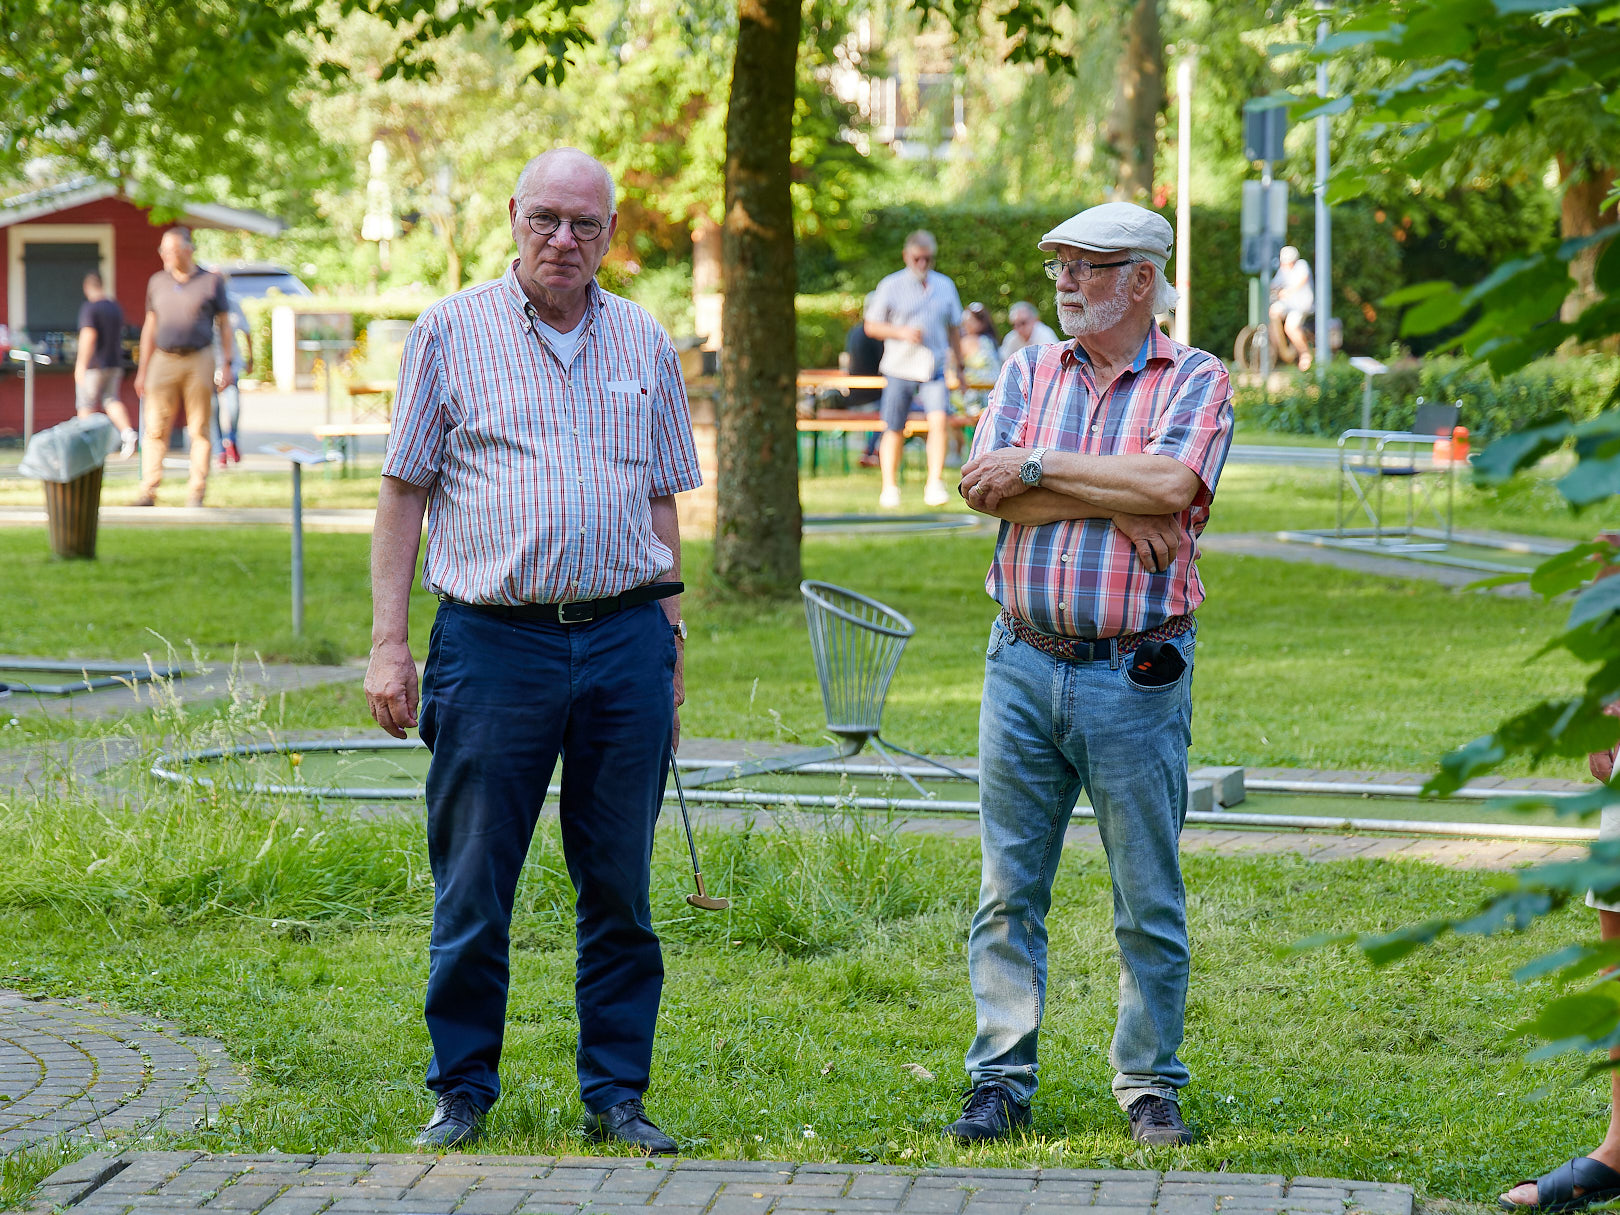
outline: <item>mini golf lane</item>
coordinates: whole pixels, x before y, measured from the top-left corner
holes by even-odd
[[[416,740],[319,740],[259,745],[266,750],[251,754],[225,754],[216,750],[160,759],[153,772],[164,779],[255,788],[264,793],[318,797],[324,800],[421,801],[429,756]],[[1340,832],[1350,830],[1343,820],[1356,820],[1358,830],[1374,830],[1366,822],[1478,825],[1478,832],[1454,825],[1449,833],[1511,838],[1519,834],[1560,842],[1580,842],[1596,824],[1546,808],[1520,812],[1483,800],[1440,800],[1395,796],[1254,792],[1224,812],[1277,820],[1326,819],[1317,829]],[[864,810],[894,809],[911,815],[936,814],[971,816],[976,813],[977,787],[969,782],[921,779],[922,788],[936,800],[924,801],[900,777],[873,773],[841,774],[819,772],[765,775],[686,790],[691,803],[766,811],[786,805],[811,813],[837,810],[841,804]],[[1299,829],[1300,823],[1234,822],[1217,810],[1215,818],[1194,812],[1188,822],[1246,831]],[[1393,826],[1395,834],[1425,834],[1422,830]]]

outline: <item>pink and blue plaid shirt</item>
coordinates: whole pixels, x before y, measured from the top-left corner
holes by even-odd
[[[1203,486],[1192,506],[1176,515],[1181,544],[1170,569],[1154,575],[1141,564],[1130,541],[1108,519],[1070,520],[1035,527],[1002,522],[985,589],[1003,607],[1044,633],[1088,639],[1138,632],[1195,609],[1205,596],[1196,568],[1197,546],[1231,441],[1233,418],[1229,378],[1221,361],[1209,353],[1175,343],[1154,326],[1132,364],[1100,399],[1089,359],[1077,341],[1024,348],[1009,358],[976,428],[974,455],[1006,447],[1039,448],[1096,455],[1143,453],[1173,457],[1197,473]]]
[[[511,267],[502,278],[449,296],[424,312],[407,337],[383,473],[430,490],[422,584],[427,591],[465,602],[509,604],[570,602],[611,596],[658,579],[673,565],[672,553],[653,533],[649,500],[701,485],[683,378],[671,339],[644,309],[592,285],[578,348],[567,367],[533,328],[527,300]]]

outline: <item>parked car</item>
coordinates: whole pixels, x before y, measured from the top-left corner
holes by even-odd
[[[291,270],[275,264],[258,262],[234,262],[212,267],[226,276],[232,326],[237,336],[244,373],[253,373],[254,353],[252,346],[252,333],[242,306],[242,300],[263,298],[273,293],[289,296],[309,296],[313,294],[309,287]]]

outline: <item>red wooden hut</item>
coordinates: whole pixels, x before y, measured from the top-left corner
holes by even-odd
[[[149,209],[130,200],[118,183],[83,177],[43,189],[0,200],[0,233],[6,257],[6,289],[0,297],[0,323],[8,326],[13,346],[29,346],[52,357],[50,364],[36,364],[33,423],[36,430],[67,420],[74,412],[73,368],[83,276],[99,269],[109,294],[121,304],[133,336],[144,317],[144,293],[149,276],[162,268],[157,248],[162,231],[171,225],[242,230],[273,236],[285,226],[278,219],[218,204],[192,203],[182,205],[179,216],[158,224]],[[20,363],[8,359],[0,376],[0,435],[22,433],[24,422],[24,387]],[[125,376],[122,394],[133,415],[136,405],[131,376]]]

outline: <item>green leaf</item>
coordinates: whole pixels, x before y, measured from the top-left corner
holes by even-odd
[[[1530,588],[1537,594],[1550,598],[1570,590],[1587,582],[1600,570],[1614,550],[1607,543],[1595,541],[1576,545],[1543,561],[1530,574]]]
[[[1531,576],[1531,571],[1515,571],[1492,576],[1465,584],[1461,589],[1465,591],[1472,591],[1489,589],[1500,586],[1514,585],[1528,581]]]
[[[1383,297],[1380,303],[1387,307],[1396,307],[1422,301],[1445,292],[1457,292],[1454,283],[1443,280],[1431,280],[1408,285]]]
[[[1578,506],[1584,506],[1607,499],[1620,491],[1620,455],[1602,459],[1582,459],[1577,466],[1557,482],[1557,487],[1567,500]]]
[[[1475,457],[1473,463],[1477,478],[1489,482],[1502,482],[1515,473],[1534,464],[1544,456],[1556,450],[1569,438],[1574,428],[1566,414],[1559,412],[1540,419],[1523,429],[1494,441]]]
[[[1594,283],[1599,290],[1611,295],[1620,292],[1620,241],[1614,241],[1600,256],[1595,268]]]
[[[1330,206],[1349,201],[1365,194],[1369,187],[1369,181],[1364,177],[1349,173],[1335,175],[1329,182],[1326,199]]]
[[[1576,1036],[1592,1038],[1611,1031],[1620,1021],[1620,994],[1594,990],[1555,999],[1543,1007],[1535,1017],[1520,1028],[1547,1040]]]
[[[1620,608],[1620,578],[1610,578],[1592,584],[1576,598],[1566,625],[1566,630],[1572,630],[1592,621],[1604,620]]]
[[[1453,324],[1468,309],[1467,298],[1463,293],[1454,292],[1445,294],[1436,293],[1402,315],[1400,332],[1404,336],[1426,335]]]
[[[1371,963],[1376,966],[1388,965],[1405,957],[1417,949],[1432,942],[1451,927],[1451,920],[1436,919],[1413,925],[1383,935],[1361,939],[1358,944]]]

